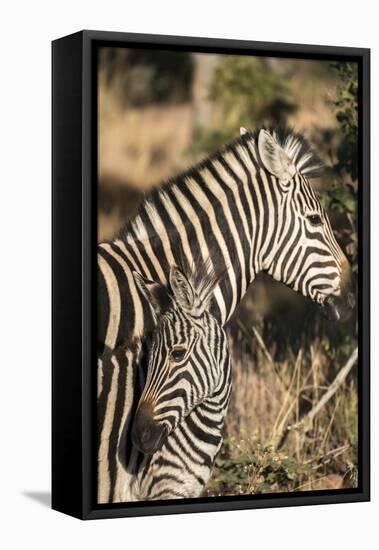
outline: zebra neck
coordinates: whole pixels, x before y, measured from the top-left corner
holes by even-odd
[[[140,272],[153,280],[166,284],[171,265],[181,265],[183,256],[190,264],[196,265],[201,260],[206,261],[209,257],[216,269],[227,272],[222,281],[215,291],[216,306],[213,312],[223,325],[230,317],[258,272],[262,270],[262,259],[260,251],[263,242],[269,238],[266,210],[269,187],[268,178],[261,174],[254,141],[239,140],[151,193],[143,202],[136,218],[123,229],[122,238],[142,258]]]
[[[221,368],[220,377],[216,386],[212,393],[205,401],[206,405],[211,405],[219,409],[225,413],[229,400],[231,389],[231,361],[228,349],[227,336],[222,328],[222,344],[218,352],[217,365]]]

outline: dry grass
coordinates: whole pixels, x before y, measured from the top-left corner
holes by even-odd
[[[342,387],[317,415],[311,429],[287,429],[297,424],[303,417],[319,400],[331,383],[332,364],[320,341],[316,340],[308,347],[300,348],[295,356],[289,348],[286,360],[275,361],[258,333],[242,325],[235,336],[229,336],[233,359],[233,390],[225,428],[225,439],[212,477],[206,489],[207,495],[240,494],[254,494],[268,492],[287,492],[317,489],[355,487],[357,483],[357,389],[356,375],[352,371]]]

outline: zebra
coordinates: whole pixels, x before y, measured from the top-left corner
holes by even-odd
[[[224,269],[226,273],[214,289],[210,312],[222,327],[228,321],[258,273],[265,272],[316,303],[330,320],[345,319],[354,306],[351,267],[335,238],[326,212],[312,188],[309,180],[320,172],[320,164],[316,156],[302,136],[286,130],[268,130],[263,128],[255,132],[241,131],[240,137],[196,165],[151,192],[142,203],[135,218],[127,223],[116,238],[98,245],[98,319],[99,379],[104,360],[123,342],[143,343],[153,330],[156,323],[154,308],[139,287],[132,271],[158,283],[151,287],[151,294],[164,301],[159,285],[167,286],[171,266],[179,265],[183,256],[192,264],[210,258],[215,270]],[[117,456],[126,415],[120,406],[102,429],[104,440],[117,433],[112,439],[113,471],[123,467]],[[137,360],[137,355],[133,358],[130,350],[128,361]],[[99,474],[99,484],[107,483]]]
[[[143,372],[138,361],[132,364],[125,360],[130,349],[130,345],[120,347],[112,354],[112,358],[104,372],[111,386],[116,371],[131,369],[135,372],[130,378],[129,402],[125,407],[131,411],[134,403],[135,412],[130,414],[124,434],[127,452],[124,457],[125,475],[114,480],[111,501],[158,500],[199,496],[210,477],[214,461],[222,442],[222,430],[231,392],[231,370],[226,335],[219,323],[208,310],[217,277],[207,262],[200,268],[183,270],[176,266],[170,268],[168,288],[160,285],[161,292],[171,304],[168,308],[162,307],[165,301],[157,300],[150,288],[156,288],[156,283],[148,280],[134,271],[135,282],[153,305],[156,318],[156,327],[153,332]],[[99,501],[104,500],[104,487],[99,490]],[[132,373],[124,372],[125,378]]]

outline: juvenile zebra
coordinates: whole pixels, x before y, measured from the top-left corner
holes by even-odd
[[[127,406],[129,413],[124,430],[125,456],[121,458],[127,471],[112,485],[112,502],[196,497],[200,495],[211,474],[215,458],[222,442],[222,430],[231,392],[231,373],[226,334],[209,309],[213,290],[218,281],[210,266],[204,265],[202,269],[197,268],[195,273],[184,272],[174,265],[170,270],[169,287],[147,280],[135,272],[136,283],[153,306],[156,324],[146,357],[133,365],[128,363],[127,358],[130,346],[116,350],[111,359],[108,376],[112,376],[115,368],[119,371],[130,369],[129,377],[131,386],[128,392],[131,398]],[[103,496],[100,488],[99,499],[101,503]]]

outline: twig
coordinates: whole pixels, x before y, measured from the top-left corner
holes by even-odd
[[[318,461],[322,460],[326,457],[331,456],[337,457],[345,452],[350,449],[350,444],[346,444],[341,446],[334,449],[332,449],[308,460],[304,461],[304,465],[310,464],[316,461]]]
[[[312,429],[314,418],[338,390],[345,380],[348,374],[357,360],[358,354],[358,348],[355,349],[345,365],[339,372],[335,378],[321,398],[311,410],[298,422],[292,425],[288,425],[285,428],[285,422],[295,403],[291,402],[290,409],[280,423],[278,427],[274,425],[273,435],[271,439],[271,444],[275,450],[282,447],[285,442],[290,431],[300,430],[305,433]]]
[[[267,349],[262,337],[255,327],[252,326],[251,329],[257,341],[267,360],[274,366],[274,362],[271,355]]]
[[[358,356],[358,348],[355,349],[345,365],[338,373],[326,392],[323,395],[316,405],[303,417],[301,421],[294,425],[288,427],[288,430],[302,429],[306,432],[312,428],[313,422],[315,417],[326,404],[333,396],[344,382],[348,374],[357,360]]]

